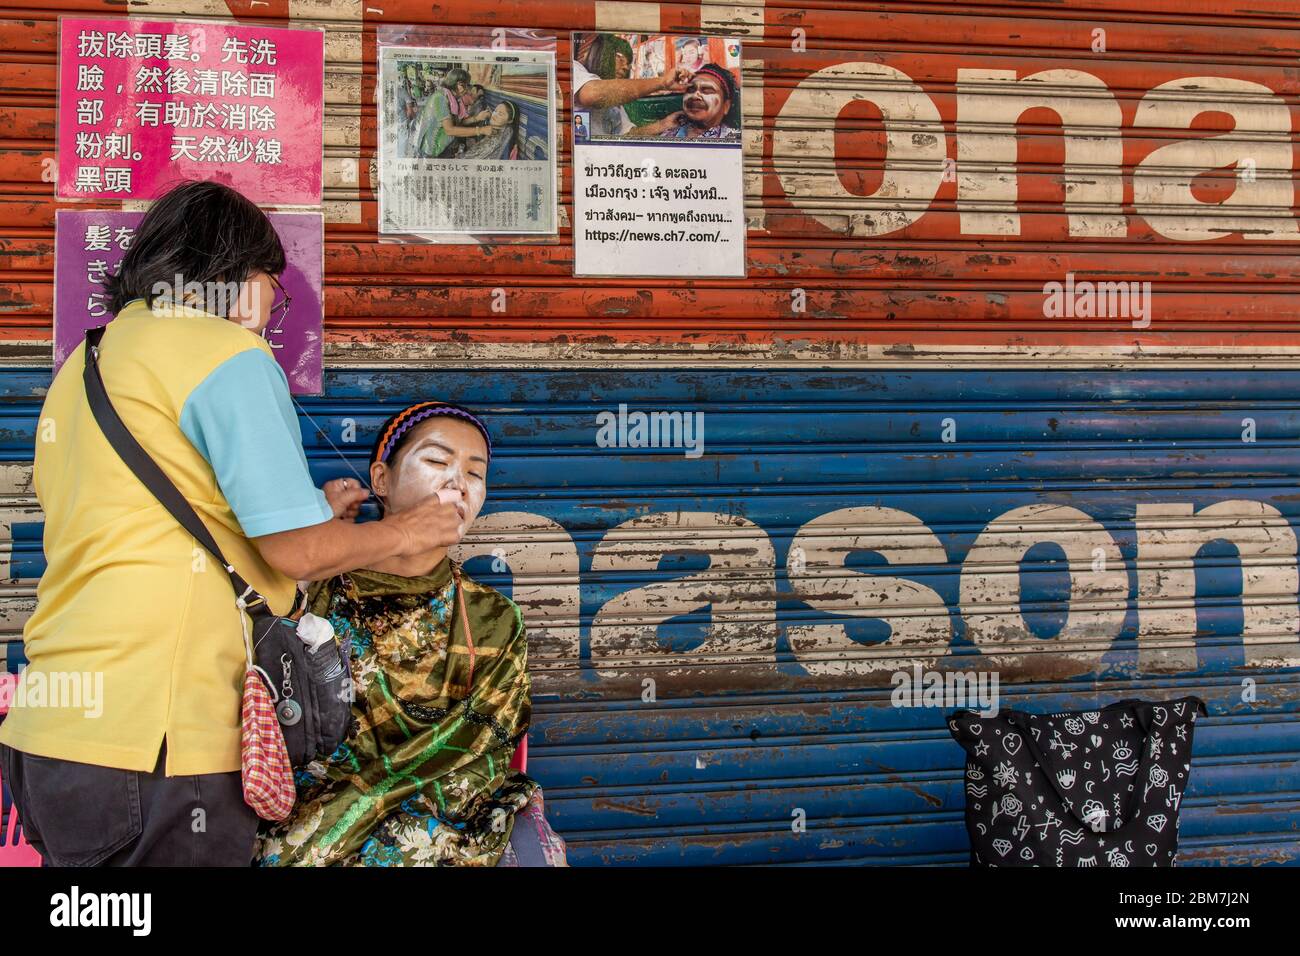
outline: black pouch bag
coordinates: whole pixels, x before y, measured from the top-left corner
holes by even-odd
[[[951,734],[967,753],[964,784],[972,866],[1172,866],[1176,860],[1179,807],[1189,781],[1194,722],[1207,712],[1201,699],[1190,696],[1167,701],[1123,700],[1095,710],[1070,713],[1037,714],[1011,710],[987,718],[971,710],[958,710],[947,719]]]
[[[98,365],[99,344],[105,327],[87,330],[83,379],[92,413],[110,444],[141,482],[189,534],[205,547],[228,573],[241,612],[249,615],[255,662],[268,679],[289,758],[295,768],[330,756],[346,738],[351,721],[350,641],[340,647],[332,641],[311,655],[297,633],[295,621],[273,614],[262,595],[252,588],[225,559],[215,539],[186,499],[127,429],[108,397]],[[327,667],[316,655],[332,654]]]

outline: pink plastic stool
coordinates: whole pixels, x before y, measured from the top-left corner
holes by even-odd
[[[522,773],[526,773],[527,765],[527,737],[525,736],[521,741],[511,762],[511,768],[517,770]]]
[[[39,853],[32,848],[20,831],[16,807],[11,802],[7,808],[7,818],[4,826],[0,833],[0,867],[41,867],[42,861]],[[7,712],[14,688],[17,683],[17,675],[6,673],[0,673],[0,717]],[[4,781],[0,778],[0,789]]]

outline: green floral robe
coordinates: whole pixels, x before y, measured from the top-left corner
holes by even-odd
[[[267,866],[336,865],[349,866],[496,865],[506,848],[516,812],[525,806],[538,784],[509,766],[517,745],[527,731],[530,715],[526,633],[518,606],[498,592],[467,577],[448,558],[429,575],[413,579],[364,569],[314,584],[308,594],[308,609],[333,623],[337,640],[352,639],[352,674],[355,686],[354,727],[347,741],[327,761],[314,763],[298,773],[298,803],[288,820],[265,826],[259,840],[258,863]],[[457,578],[463,588],[474,651],[472,662],[457,596]]]

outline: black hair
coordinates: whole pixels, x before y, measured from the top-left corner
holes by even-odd
[[[731,71],[715,64],[706,64],[696,71],[695,76],[705,74],[714,78],[723,86],[723,93],[729,103],[734,104],[737,99],[737,91],[735,79]]]
[[[445,88],[454,92],[457,86],[461,84],[470,85],[470,76],[467,70],[459,67],[454,67],[448,71],[441,81],[441,85]]]
[[[287,262],[280,239],[266,214],[238,191],[217,182],[187,181],[175,186],[153,204],[143,219],[128,250],[114,274],[107,276],[103,283],[108,294],[108,310],[114,315],[135,298],[144,298],[151,306],[158,295],[154,289],[161,284],[173,289],[178,275],[183,283],[242,283],[259,270],[275,276],[283,272]]]
[[[409,406],[386,419],[379,428],[369,456],[369,465],[373,466],[384,450],[385,440],[403,419],[414,418],[416,426],[433,417],[451,417],[468,422],[480,431],[484,439],[490,461],[492,445],[490,436],[484,423],[475,413],[457,404],[442,402],[422,402]],[[412,425],[403,428],[392,440],[385,459],[390,468],[397,462],[402,451],[417,432],[417,428]],[[436,406],[439,414],[421,418],[417,417],[420,412]],[[383,500],[375,495],[382,516],[386,510]]]
[[[628,41],[620,36],[608,33],[599,33],[586,48],[582,65],[590,72],[603,79],[616,78],[616,56],[620,53],[624,55],[631,67],[634,61],[633,49]]]

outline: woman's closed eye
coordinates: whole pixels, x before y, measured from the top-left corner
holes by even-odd
[[[448,467],[449,462],[432,457],[427,457],[422,460],[427,464],[433,465],[439,467]],[[484,481],[484,475],[477,472],[469,471],[465,474],[480,481]]]

